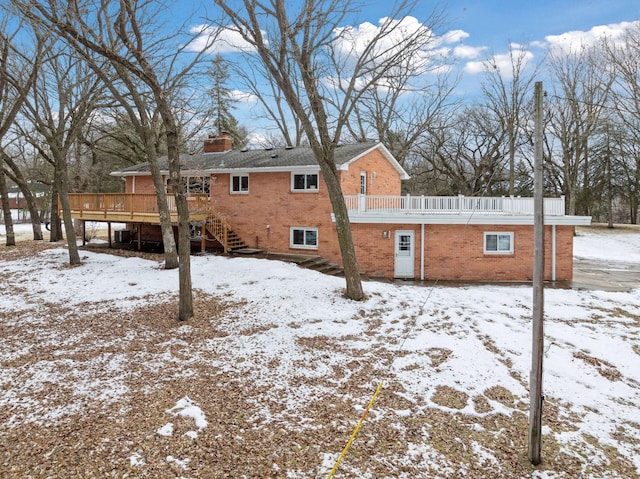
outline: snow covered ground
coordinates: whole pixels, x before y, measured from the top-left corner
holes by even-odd
[[[545,322],[543,464],[534,469],[526,461],[529,371],[531,366],[531,286],[479,286],[451,287],[365,282],[366,302],[350,302],[341,296],[344,280],[276,261],[208,255],[191,257],[195,298],[212,298],[228,305],[201,307],[211,316],[181,325],[166,319],[167,336],[154,329],[152,317],[133,324],[131,312],[174,301],[178,286],[177,271],[162,270],[158,261],[82,251],[83,265],[69,268],[66,250],[54,247],[17,260],[0,258],[0,420],[0,444],[21,436],[33,437],[78,419],[123,424],[127,415],[139,419],[118,429],[119,438],[103,432],[102,445],[85,452],[87,461],[106,456],[116,471],[128,470],[129,477],[326,477],[380,381],[385,386],[335,477],[387,478],[504,477],[567,478],[640,477],[640,287],[626,292],[559,289],[545,290]],[[583,229],[575,239],[575,257],[626,262],[635,268],[640,262],[640,231]],[[64,477],[50,461],[58,449],[12,453],[12,445],[0,446],[0,476],[15,470],[34,477]],[[238,389],[248,412],[228,423],[218,415],[229,406],[200,391],[215,386]],[[162,391],[162,401],[132,405],[132,398],[157,396]],[[102,319],[81,323],[80,314]],[[127,436],[121,447],[105,447]],[[15,463],[30,456],[33,466]],[[169,441],[189,441],[183,448]],[[180,430],[177,421],[192,421]],[[239,455],[230,459],[217,450]],[[83,437],[80,430],[69,437]]]

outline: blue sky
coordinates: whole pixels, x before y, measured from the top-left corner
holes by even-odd
[[[442,35],[454,32],[453,41],[446,42],[447,48],[465,47],[463,61],[483,60],[493,54],[497,55],[507,53],[511,42],[528,45],[534,54],[536,48],[543,50],[554,44],[588,41],[602,32],[597,27],[608,26],[607,35],[614,35],[623,28],[622,23],[640,21],[640,0],[540,0],[526,1],[516,0],[508,1],[486,0],[441,0],[432,2],[422,0],[414,11],[418,21],[424,21],[434,9],[440,7],[444,8],[445,20],[436,27],[435,34]],[[358,24],[367,22],[377,26],[380,19],[389,15],[393,7],[393,1],[368,1],[357,16]]]
[[[526,1],[516,0],[508,1],[486,0],[443,0],[439,2],[420,1],[414,13],[418,21],[424,21],[437,6],[444,7],[445,21],[436,26],[435,33],[444,37],[438,47],[447,50],[463,72],[462,79],[455,94],[471,101],[479,91],[479,84],[482,79],[483,61],[494,56],[503,73],[511,70],[508,55],[510,43],[522,45],[532,66],[551,48],[563,48],[591,42],[603,34],[613,39],[633,22],[640,22],[640,0],[540,0]],[[358,26],[365,22],[377,27],[381,18],[388,16],[393,8],[393,1],[374,1],[365,5],[358,16]],[[243,124],[250,116],[244,117],[241,111],[236,116]],[[291,0],[294,5],[297,0]],[[220,51],[226,49],[220,46]]]
[[[462,29],[470,36],[464,41],[468,45],[487,48],[497,53],[507,51],[509,42],[525,43],[542,42],[549,35],[560,35],[575,31],[588,31],[595,26],[640,20],[640,0],[626,0],[592,1],[542,0],[525,1],[517,0],[507,1],[485,0],[451,0],[444,3],[448,19],[447,30]],[[384,12],[383,2],[376,2],[377,9],[371,12],[372,18]]]

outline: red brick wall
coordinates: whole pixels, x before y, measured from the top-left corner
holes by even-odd
[[[214,209],[222,213],[235,232],[250,246],[278,252],[294,252],[314,254],[320,254],[333,261],[339,257],[335,227],[331,220],[332,211],[325,183],[321,181],[317,192],[291,192],[291,172],[279,172],[275,173],[249,173],[249,192],[245,194],[230,194],[230,174],[218,174],[211,187],[211,203]],[[290,248],[290,227],[304,227],[319,228],[318,250]]]
[[[425,230],[425,279],[434,280],[492,280],[527,281],[532,279],[533,265],[533,226],[485,225],[426,225]],[[374,231],[374,225],[356,225],[358,242],[365,242],[368,235],[372,232],[373,242],[369,246],[363,247],[358,246],[358,259],[360,267],[364,270],[393,272],[394,236],[394,229],[415,230],[415,277],[420,278],[420,227],[413,225],[380,225],[379,234]],[[571,280],[573,271],[573,226],[556,226],[556,280]],[[483,248],[484,232],[514,232],[514,254],[484,254]],[[547,226],[545,232],[545,278],[550,281],[552,270],[552,226]],[[382,239],[382,230],[386,227],[391,229],[391,239]],[[384,258],[385,253],[390,259]]]
[[[349,165],[349,170],[340,172],[340,180],[344,195],[354,195],[360,193],[360,178],[361,172],[367,173],[367,195],[387,195],[396,196],[401,195],[401,181],[399,173],[389,162],[380,151],[377,149],[360,158]]]
[[[126,193],[147,194],[155,194],[155,189],[152,178],[149,174],[149,176],[130,176],[126,177],[126,184],[125,191]]]
[[[331,215],[332,211],[325,184],[321,179],[318,192],[291,192],[291,172],[274,173],[249,173],[249,194],[230,194],[230,174],[217,174],[211,184],[211,201],[213,208],[223,214],[231,226],[249,246],[277,252],[317,254],[340,265],[341,256]],[[425,280],[531,280],[533,268],[533,226],[467,225],[426,225],[425,230]],[[415,277],[420,278],[420,226],[396,224],[351,224],[360,270],[374,277],[392,277],[394,270],[394,238],[396,230],[411,230],[415,232]],[[400,175],[377,150],[371,154],[352,163],[348,171],[340,171],[340,178],[345,194],[358,194],[360,186],[360,171],[367,171],[368,195],[400,195]],[[556,280],[571,280],[573,271],[573,226],[556,226]],[[483,254],[484,231],[514,232],[514,255]],[[290,227],[310,227],[319,229],[318,250],[290,248]],[[547,225],[545,235],[546,279],[551,279],[551,227]],[[135,193],[154,193],[151,177],[135,177]],[[133,178],[127,177],[127,192],[131,191]],[[383,236],[383,232],[389,232],[388,237]]]
[[[415,255],[414,268],[415,278],[420,278],[419,252],[420,244],[420,226],[413,225],[385,224],[352,224],[352,233],[356,249],[358,264],[361,271],[372,277],[379,277],[394,278],[395,230],[411,230],[415,232],[414,239],[415,243],[414,247]]]
[[[280,252],[318,254],[332,262],[341,264],[341,255],[337,240],[335,225],[331,219],[332,209],[325,184],[321,177],[318,192],[291,192],[291,172],[279,172],[275,173],[249,173],[249,194],[230,194],[230,174],[218,174],[211,187],[211,202],[214,209],[226,215],[227,221],[231,226],[249,246]],[[367,172],[368,194],[381,195],[399,195],[401,191],[401,182],[399,173],[378,150],[374,151],[350,164],[348,170],[339,172],[341,184],[345,195],[358,194],[360,189],[360,171]],[[290,227],[307,227],[318,228],[318,238],[319,242],[317,250],[290,247]]]

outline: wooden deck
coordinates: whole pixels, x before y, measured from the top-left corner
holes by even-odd
[[[160,225],[160,218],[155,194],[103,193],[78,193],[69,195],[72,218],[85,222],[89,221],[104,222],[108,223],[109,246],[111,246],[111,223]],[[194,194],[187,197],[189,212],[189,218],[191,222],[201,223],[202,231],[200,236],[201,250],[205,251],[207,241],[217,241],[222,247],[225,253],[233,250],[245,248],[246,244],[233,230],[223,217],[213,210],[207,194]],[[174,225],[178,223],[178,217],[174,196],[168,195],[167,199],[171,221]],[[142,239],[141,228],[136,228],[137,236],[131,239],[131,243],[137,243],[139,250],[143,243],[156,243],[160,244],[160,240]]]
[[[93,221],[125,223],[161,224],[155,194],[105,193],[78,193],[69,195],[72,218],[87,221]],[[195,194],[187,197],[191,221],[206,221],[210,205],[207,194]],[[178,216],[175,204],[175,197],[168,195],[167,199],[172,223],[178,223]]]

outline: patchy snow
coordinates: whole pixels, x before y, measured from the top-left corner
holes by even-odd
[[[587,233],[579,230],[574,240],[574,257],[614,261],[619,261],[636,263],[640,262],[640,241],[637,239],[640,234],[639,230],[623,231],[621,232],[617,229],[609,230],[604,228],[600,230],[589,229]]]
[[[184,397],[177,402],[175,406],[167,411],[168,413],[179,416],[186,417],[193,419],[198,431],[199,431],[206,427],[208,423],[201,408],[195,404],[192,400],[187,397]],[[197,437],[197,431],[187,431],[186,435],[193,438]]]
[[[175,348],[188,346],[192,328],[187,324],[175,329],[175,337],[162,345],[164,354],[147,360],[146,367],[159,370],[175,365],[182,378],[197,374],[190,366],[215,349],[223,359],[206,358],[213,370],[238,372],[265,392],[258,398],[246,398],[253,405],[254,424],[286,423],[316,397],[330,397],[353,376],[364,369],[372,369],[388,390],[395,390],[411,404],[399,409],[374,407],[366,421],[376,421],[387,415],[405,419],[431,409],[480,419],[487,415],[471,399],[483,397],[493,413],[508,415],[528,404],[528,381],[531,364],[531,286],[424,287],[403,283],[365,282],[367,300],[357,304],[340,296],[345,281],[277,261],[209,255],[192,257],[193,290],[240,302],[247,306],[216,326],[224,336],[202,339],[189,358],[175,357]],[[545,325],[544,390],[547,399],[573,417],[574,431],[557,431],[552,425],[544,430],[572,455],[578,446],[589,451],[586,435],[628,457],[640,475],[640,367],[640,288],[627,292],[551,289],[545,290]],[[0,295],[0,310],[9,326],[18,313],[36,326],[44,321],[33,306],[44,302],[62,305],[60,322],[76,308],[96,312],[126,311],[174,295],[178,289],[178,272],[163,270],[160,262],[81,251],[83,265],[66,268],[67,251],[56,247],[24,260],[2,262],[2,274],[22,287],[23,294]],[[0,408],[17,408],[5,427],[27,422],[48,423],[66,414],[79,414],[87,401],[113,402],[129,394],[124,380],[129,373],[125,357],[115,352],[96,357],[92,364],[76,364],[70,356],[65,374],[53,369],[52,358],[42,358],[29,372],[30,382],[15,384],[13,380],[26,371],[7,367],[0,370]],[[575,257],[636,263],[640,262],[640,234],[585,230],[575,238]],[[187,419],[194,426],[183,434],[195,440],[208,425],[209,406],[181,394],[169,399],[174,406],[164,412],[173,417]],[[440,453],[428,444],[416,440],[399,460],[429,470],[438,462],[437,478],[465,471],[448,467]],[[66,407],[30,400],[30,395],[54,384],[76,384]],[[359,417],[376,387],[376,381],[341,396],[353,402],[354,418]],[[30,353],[29,345],[7,344],[0,337],[0,361],[5,364]],[[491,450],[474,441],[470,452],[490,469],[498,466]],[[320,449],[317,459],[321,473],[327,474],[341,451]],[[311,339],[341,345],[327,355],[317,356],[303,342]],[[460,394],[462,405],[455,407],[437,400],[439,389],[446,386]],[[81,334],[40,338],[43,343],[73,345]],[[167,454],[166,462],[187,472],[196,461]],[[170,439],[174,432],[174,422],[156,424],[156,434]],[[105,370],[104,380],[84,380],[83,368]],[[136,451],[127,456],[131,465],[142,470],[148,459]],[[551,464],[530,476],[539,479],[559,477]],[[501,387],[512,394],[512,401],[498,400],[486,392]],[[304,477],[304,470],[282,470],[272,464],[279,477]],[[471,430],[484,434],[485,427],[472,421]],[[299,378],[323,379],[310,385],[297,382]],[[278,402],[282,409],[271,408],[269,401]],[[590,460],[607,462],[607,458],[595,456]],[[127,341],[127,332],[122,330],[120,340]],[[360,477],[374,477],[362,471]],[[592,477],[586,468],[583,477]]]

